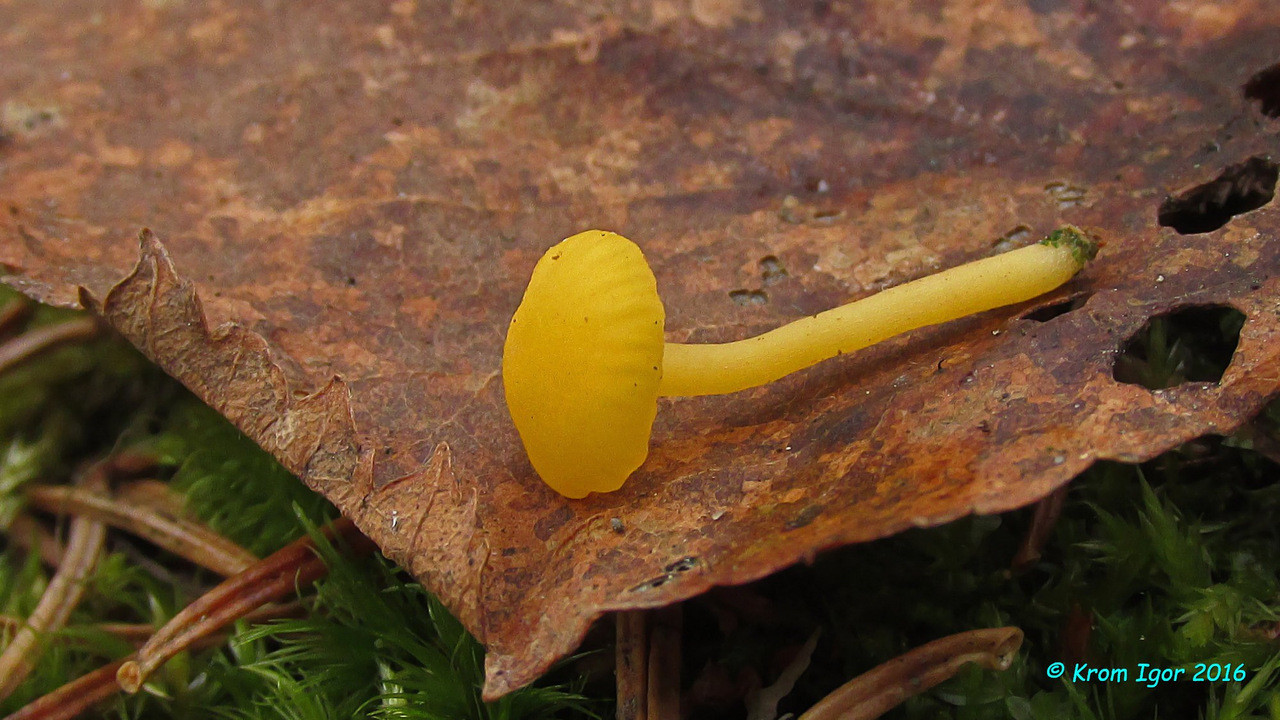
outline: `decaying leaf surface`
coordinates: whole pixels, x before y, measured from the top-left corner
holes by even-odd
[[[1198,434],[1230,431],[1280,388],[1280,212],[1269,202],[1280,148],[1279,77],[1280,8],[1257,0],[1185,3],[1036,0],[780,4],[746,0],[508,3],[363,3],[141,2],[0,3],[0,259],[5,281],[46,302],[89,305],[337,505],[439,595],[489,648],[487,692],[494,696],[528,681],[573,646],[602,611],[666,604],[718,584],[744,582],[833,546],[1035,501],[1099,458],[1144,459]],[[568,502],[534,478],[503,405],[499,368],[504,330],[540,251],[581,228],[612,228],[637,240],[651,258],[667,308],[670,340],[730,340],[1039,235],[1067,221],[1093,229],[1107,244],[1095,264],[1052,298],[909,335],[759,389],[730,396],[662,401],[650,460],[619,493]],[[1224,378],[1155,392],[1112,379],[1113,357],[1152,315],[1197,305],[1233,306],[1248,317]],[[1074,297],[1084,304],[1044,322],[1025,316],[1030,309]]]

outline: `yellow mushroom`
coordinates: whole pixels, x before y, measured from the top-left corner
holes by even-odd
[[[762,385],[837,355],[849,353],[907,331],[1034,298],[1065,283],[1096,254],[1097,244],[1075,227],[1063,227],[1042,242],[952,268],[791,323],[749,339],[720,344],[665,343],[663,306],[658,296],[655,278],[639,247],[619,234],[596,230],[579,233],[555,245],[540,259],[508,329],[503,358],[503,376],[507,405],[534,469],[550,487],[571,499],[616,490],[646,459],[658,397],[730,393]]]

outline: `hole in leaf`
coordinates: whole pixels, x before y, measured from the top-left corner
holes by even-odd
[[[753,290],[739,289],[729,292],[729,296],[736,304],[745,306],[750,305],[762,305],[768,303],[768,296],[763,290]]]
[[[1216,179],[1196,187],[1176,197],[1168,197],[1158,209],[1158,223],[1172,228],[1182,235],[1208,232],[1221,228],[1233,217],[1262,207],[1272,199],[1280,172],[1280,165],[1260,156],[1254,156],[1243,162],[1226,168]]]
[[[1078,309],[1084,305],[1090,297],[1090,293],[1083,293],[1034,309],[1021,316],[1021,318],[1043,323],[1070,312]]]
[[[1238,345],[1239,335],[1246,317],[1242,312],[1227,306],[1214,305],[1181,309],[1151,318],[1125,345],[1115,362],[1112,376],[1119,382],[1141,385],[1152,390],[1170,388],[1186,382],[1218,383],[1228,367]]]
[[[1251,77],[1244,87],[1245,97],[1251,100],[1257,101],[1263,114],[1272,118],[1280,118],[1280,63],[1263,70]]]
[[[663,571],[669,574],[680,573],[686,572],[693,569],[698,563],[698,558],[694,556],[686,556],[665,566]]]
[[[993,243],[992,250],[994,254],[1003,253],[1021,246],[1033,230],[1027,225],[1021,224],[1016,226],[997,239]]]
[[[1064,209],[1078,206],[1084,204],[1087,196],[1087,190],[1083,187],[1066,182],[1057,181],[1047,184],[1044,189],[1057,202],[1060,209]]]
[[[661,587],[675,576],[665,574],[645,581],[634,586],[629,589],[630,592],[641,592],[656,589]]]
[[[824,193],[829,191],[830,187],[828,183],[825,179],[818,177],[809,177],[804,182],[805,190],[811,193]]]
[[[759,262],[759,266],[763,283],[767,286],[772,285],[780,281],[788,275],[787,271],[776,256],[770,255],[763,257]]]

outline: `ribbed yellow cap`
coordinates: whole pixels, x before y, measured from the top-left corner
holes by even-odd
[[[616,233],[595,230],[575,234],[549,249],[537,264],[523,299],[510,324],[504,348],[503,377],[507,405],[535,471],[550,487],[569,498],[616,490],[645,460],[656,409],[664,346],[664,310],[657,291],[655,278],[638,246]]]

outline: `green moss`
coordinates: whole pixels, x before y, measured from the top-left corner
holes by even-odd
[[[173,402],[161,424],[161,431],[130,443],[132,448],[152,452],[172,471],[171,485],[185,496],[188,508],[216,530],[259,555],[265,555],[299,537],[304,530],[292,508],[300,508],[301,516],[313,523],[338,516],[337,510],[321,496],[312,492],[275,460],[209,407],[189,395]]]
[[[210,686],[225,697],[220,704],[236,708],[236,717],[298,717],[471,718],[477,720],[516,720],[572,716],[591,717],[586,700],[566,687],[542,687],[521,691],[490,705],[482,702],[478,692],[483,679],[483,649],[441,605],[417,583],[381,557],[352,562],[324,544],[323,553],[332,570],[319,584],[313,611],[307,618],[283,620],[244,630],[235,638],[231,651],[209,669]]]
[[[114,717],[290,717],[300,718],[395,717],[502,719],[592,716],[584,699],[564,687],[532,687],[490,705],[478,699],[483,677],[481,648],[424,588],[380,557],[352,560],[326,547],[331,573],[309,597],[307,617],[253,627],[239,625],[227,646],[178,656],[157,673],[137,696],[116,696],[104,714]],[[244,435],[117,339],[108,338],[55,350],[0,377],[0,514],[3,526],[22,503],[18,489],[27,482],[67,481],[77,467],[117,450],[150,452],[159,460],[162,477],[184,496],[189,509],[217,530],[258,554],[268,554],[338,514],[331,504],[307,488]],[[45,639],[46,649],[34,672],[13,696],[0,703],[0,714],[7,713],[73,679],[131,651],[133,647],[96,627],[103,621],[162,623],[219,580],[122,533],[111,533],[112,552],[94,569],[86,596],[65,629]],[[50,575],[34,556],[0,545],[0,612],[25,618],[39,600]],[[32,322],[60,322],[69,314],[41,308]],[[0,287],[0,306],[12,294]]]
[[[812,665],[782,709],[799,712],[847,680],[914,647],[949,634],[982,627],[1017,626],[1027,634],[1015,665],[1002,673],[971,668],[933,691],[911,699],[887,718],[1033,718],[1092,717],[1112,719],[1189,716],[1220,717],[1265,717],[1280,704],[1280,644],[1272,638],[1280,622],[1280,533],[1274,521],[1280,500],[1280,467],[1221,438],[1205,438],[1139,466],[1104,462],[1073,482],[1064,512],[1040,561],[1020,574],[1009,569],[1028,528],[1031,509],[994,516],[975,517],[825,554],[809,567],[793,568],[754,586],[776,609],[777,620],[764,626],[739,627],[729,634],[695,629],[700,650],[690,655],[692,676],[717,662],[735,674],[752,667],[769,683],[774,654],[820,625],[825,629]],[[1093,667],[1128,667],[1135,678],[1139,663],[1195,671],[1195,663],[1243,664],[1247,677],[1241,682],[1177,682],[1151,687],[1139,682],[1077,682],[1047,677],[1047,667],[1054,662],[1087,662]],[[707,628],[706,600],[693,602],[686,626]],[[1085,656],[1072,657],[1072,637],[1084,637]],[[1078,636],[1077,615],[1087,619],[1093,630]],[[739,717],[707,711],[699,717]]]
[[[1098,241],[1077,227],[1071,225],[1067,225],[1053,231],[1040,242],[1045,245],[1052,247],[1066,247],[1070,249],[1074,260],[1081,266],[1094,259],[1098,253],[1099,247]]]

